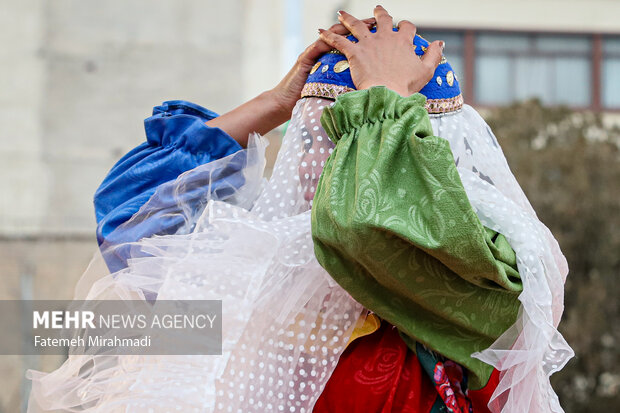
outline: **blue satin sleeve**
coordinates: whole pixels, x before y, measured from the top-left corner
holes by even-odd
[[[121,225],[132,217],[151,197],[160,186],[175,179],[181,174],[199,166],[232,154],[242,149],[240,145],[221,129],[208,126],[204,123],[218,114],[190,102],[178,100],[165,102],[161,105],[154,108],[152,116],[145,120],[146,141],[132,150],[120,159],[111,169],[96,192],[94,198],[94,203],[97,222],[97,239],[100,244],[112,245],[135,241],[154,234],[166,234],[174,232],[179,223],[175,221],[153,220],[129,231],[114,231]],[[243,182],[222,182],[220,187],[239,187]],[[218,182],[208,182],[214,188],[218,188]]]

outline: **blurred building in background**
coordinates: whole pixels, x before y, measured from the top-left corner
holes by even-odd
[[[572,108],[611,111],[620,111],[620,24],[613,16],[620,11],[620,3],[612,1],[527,1],[515,2],[493,1],[441,1],[441,13],[433,15],[434,7],[413,13],[411,18],[417,21],[420,33],[432,39],[446,39],[446,53],[458,74],[468,104],[479,106],[497,106],[538,97],[546,105],[566,105]],[[401,5],[402,9],[395,6],[394,11],[405,16],[405,5]]]
[[[186,99],[222,113],[276,84],[306,45],[315,40],[317,28],[335,24],[337,10],[344,9],[359,17],[370,17],[376,1],[292,0],[178,0],[173,2],[160,0],[0,0],[1,65],[0,70],[0,243],[1,299],[70,299],[76,282],[96,250],[92,196],[108,170],[123,154],[143,141],[142,120],[150,115],[151,108],[165,100]],[[445,0],[438,2],[387,0],[382,3],[397,20],[408,19],[417,24],[419,33],[430,40],[445,39],[447,56],[457,73],[467,102],[485,109],[535,97],[548,105],[567,105],[578,110],[604,111],[613,118],[620,105],[620,2],[611,0]],[[0,413],[22,410],[29,385],[23,378],[25,368],[52,369],[58,359],[0,356]],[[279,131],[269,134],[271,158],[279,146]]]

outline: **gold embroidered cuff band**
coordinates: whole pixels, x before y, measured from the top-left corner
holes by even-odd
[[[301,97],[317,97],[335,100],[339,95],[356,90],[347,86],[337,85],[325,83],[312,82],[314,83],[306,83],[303,88],[301,93]],[[462,93],[454,97],[441,99],[427,99],[426,108],[429,114],[441,114],[456,111],[461,109],[464,103]]]

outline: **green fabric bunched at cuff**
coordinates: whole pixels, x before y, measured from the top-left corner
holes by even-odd
[[[502,235],[483,227],[470,204],[460,179],[449,144],[445,139],[434,136],[423,96],[419,94],[404,98],[383,86],[341,95],[333,106],[325,109],[320,121],[336,147],[326,163],[318,185],[312,208],[312,232],[316,257],[329,274],[360,303],[397,327],[413,350],[412,343],[418,341],[434,351],[465,366],[470,372],[470,388],[484,387],[493,368],[469,355],[487,348],[516,320],[519,307],[518,295],[522,289],[514,252]]]

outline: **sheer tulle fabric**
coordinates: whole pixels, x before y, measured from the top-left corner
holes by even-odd
[[[500,147],[490,128],[473,108],[466,105],[457,113],[430,117],[435,134],[449,141],[462,182],[472,205],[483,225],[505,235],[516,253],[519,272],[523,281],[523,291],[520,295],[521,307],[517,322],[488,349],[473,356],[495,367],[500,373],[499,384],[491,399],[490,408],[492,412],[512,413],[533,412],[562,412],[558,399],[549,382],[549,376],[562,368],[574,354],[557,329],[563,309],[563,286],[568,270],[567,263],[550,231],[540,222],[525,195],[511,172]]]
[[[270,181],[263,180],[265,140],[258,136],[253,137],[250,147],[242,152],[192,170],[160,188],[148,203],[117,231],[130,231],[152,219],[174,219],[182,222],[175,235],[156,236],[134,243],[104,248],[103,257],[113,254],[127,258],[128,267],[114,274],[102,275],[100,261],[93,263],[78,286],[76,297],[91,299],[223,299],[223,351],[221,356],[71,356],[59,369],[51,373],[28,372],[33,381],[29,412],[56,410],[75,412],[264,412],[269,411],[310,412],[333,370],[363,309],[329,277],[314,257],[310,221],[311,198],[323,164],[333,146],[317,121],[326,102],[311,97],[297,103]],[[238,188],[219,185],[220,191],[213,193],[208,184],[214,176],[222,179],[243,174],[244,185]],[[236,162],[245,162],[244,168],[230,167]]]
[[[320,173],[333,146],[319,122],[323,107],[331,102],[315,98],[301,99],[296,106],[270,180],[263,179],[265,141],[256,135],[246,150],[195,169],[159,189],[147,205],[117,231],[129,231],[151,219],[173,219],[182,221],[175,235],[157,236],[121,246],[105,246],[104,253],[128,257],[128,267],[118,273],[106,274],[100,259],[94,261],[76,288],[76,298],[101,299],[223,299],[223,356],[152,356],[148,357],[70,356],[61,368],[51,373],[29,372],[33,385],[29,411],[109,412],[114,411],[140,412],[197,411],[248,412],[257,411],[310,412],[337,362],[354,327],[365,310],[331,279],[314,258],[309,211]],[[538,219],[510,170],[491,130],[473,109],[467,106],[457,113],[431,117],[434,133],[450,142],[463,184],[482,223],[506,236],[517,253],[519,270],[523,280],[522,307],[517,323],[490,348],[475,356],[501,370],[500,383],[490,405],[493,412],[562,412],[547,376],[563,367],[573,353],[556,329],[562,312],[563,286],[567,265],[552,235]],[[210,191],[208,182],[230,176],[243,177],[244,186]]]

